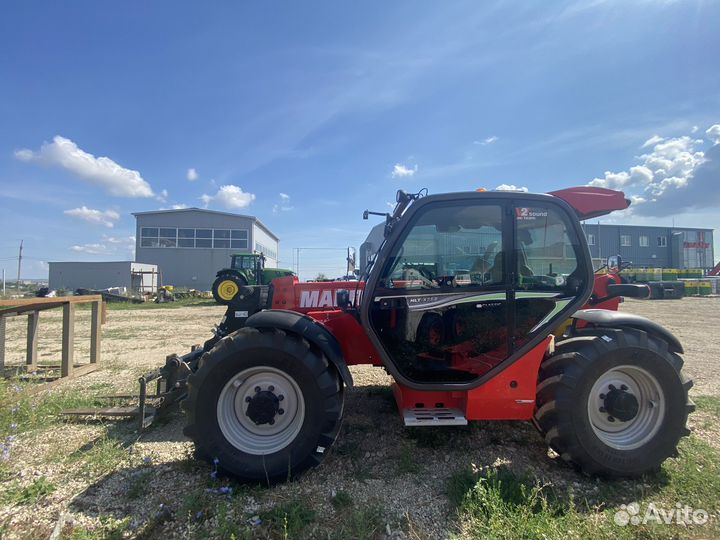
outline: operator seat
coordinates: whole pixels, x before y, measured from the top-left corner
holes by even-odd
[[[490,270],[491,279],[491,283],[501,283],[503,280],[503,252],[501,251],[496,254],[493,266]],[[518,273],[520,276],[529,277],[535,275],[528,264],[527,256],[524,249],[518,250]]]

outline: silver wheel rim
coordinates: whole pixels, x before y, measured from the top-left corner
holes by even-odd
[[[604,444],[619,450],[631,450],[641,447],[656,435],[660,428],[665,415],[666,403],[663,391],[655,376],[646,370],[637,366],[623,365],[611,369],[602,374],[592,387],[588,401],[588,415],[594,433]],[[621,421],[604,410],[605,396],[611,388],[622,389],[634,396],[638,404],[638,413],[629,421]]]
[[[219,426],[227,441],[240,451],[255,455],[267,455],[281,450],[290,444],[298,434],[303,424],[305,412],[304,399],[299,387],[293,378],[283,371],[267,366],[257,366],[241,371],[230,379],[220,393],[217,406],[217,418]],[[254,397],[257,388],[266,391],[270,391],[278,397],[281,413],[275,414],[274,423],[257,424],[247,415],[248,399]]]

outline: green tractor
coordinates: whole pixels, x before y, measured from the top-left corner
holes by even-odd
[[[250,285],[267,285],[275,278],[293,275],[292,271],[286,269],[270,268],[265,268],[265,256],[261,253],[241,253],[232,255],[230,268],[225,268],[218,271],[212,287],[212,293],[214,298],[219,304],[226,305],[230,304],[240,292],[242,287]]]

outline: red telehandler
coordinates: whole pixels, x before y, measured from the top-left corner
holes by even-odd
[[[531,420],[549,446],[565,460],[589,475],[636,476],[657,469],[666,458],[676,455],[679,439],[689,433],[685,421],[694,407],[687,394],[692,384],[681,374],[683,346],[669,331],[644,317],[616,311],[621,296],[646,297],[647,286],[622,284],[613,269],[595,276],[580,221],[626,208],[629,203],[621,192],[587,187],[540,194],[509,192],[472,192],[431,195],[398,192],[395,210],[386,216],[385,239],[360,282],[300,283],[295,276],[277,278],[268,286],[246,286],[235,298],[211,340],[182,357],[172,356],[152,378],[160,378],[157,397],[166,402],[182,399],[187,418],[185,432],[194,442],[197,455],[243,481],[269,483],[288,479],[321,462],[338,435],[342,419],[344,390],[354,384],[348,365],[368,364],[384,368],[394,379],[393,389],[402,420],[406,426],[463,425],[476,420]],[[143,393],[149,379],[141,380]]]

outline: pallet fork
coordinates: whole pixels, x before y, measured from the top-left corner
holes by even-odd
[[[166,361],[163,367],[148,373],[139,378],[139,394],[99,396],[99,399],[115,401],[122,400],[137,400],[137,406],[117,406],[105,408],[84,408],[70,409],[62,411],[63,416],[83,417],[87,416],[100,417],[136,418],[138,431],[142,431],[150,426],[159,414],[174,404],[184,399],[187,394],[187,377],[195,369],[200,357],[204,351],[204,347],[195,344],[190,352],[182,356],[172,354],[166,357]],[[154,381],[156,387],[149,393],[149,388]]]

